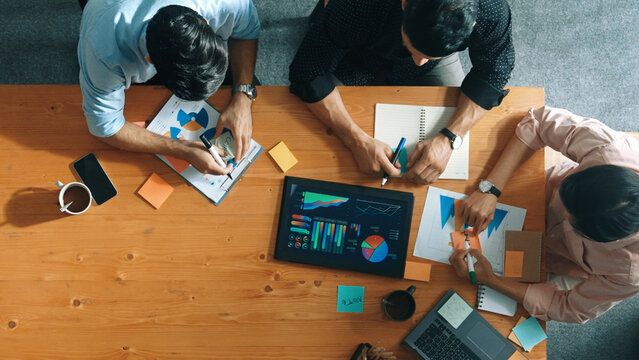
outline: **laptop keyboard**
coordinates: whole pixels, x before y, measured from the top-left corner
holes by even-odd
[[[447,360],[451,359],[460,360],[479,360],[480,358],[476,355],[451,332],[439,319],[435,319],[435,322],[430,325],[420,336],[414,343],[416,347],[429,357],[432,360]]]

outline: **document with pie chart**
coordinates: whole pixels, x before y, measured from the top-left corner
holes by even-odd
[[[279,228],[276,258],[287,260],[398,277],[403,275],[412,209],[412,194],[304,179],[287,177]]]
[[[157,154],[159,158],[217,206],[221,202],[259,156],[263,149],[255,140],[251,139],[250,148],[241,161],[235,162],[235,145],[232,133],[226,127],[220,136],[216,137],[216,126],[220,113],[205,101],[186,102],[173,95],[147,127],[148,130],[160,135],[177,140],[187,140],[200,142],[200,135],[205,134],[212,144],[224,150],[227,155],[223,157],[223,161],[232,163],[234,167],[231,173],[232,179],[225,175],[219,175],[203,174],[186,161],[169,156]]]

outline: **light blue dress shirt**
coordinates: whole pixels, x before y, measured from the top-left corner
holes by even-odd
[[[146,31],[148,23],[160,8],[170,5],[180,5],[193,9],[207,19],[215,33],[226,42],[229,38],[240,39],[255,39],[259,36],[260,25],[255,7],[251,0],[90,0],[83,11],[78,48],[78,57],[80,68],[79,78],[83,97],[83,107],[89,130],[94,135],[100,137],[110,137],[121,129],[125,121],[123,114],[125,99],[124,91],[133,83],[144,83],[156,74],[156,68],[145,60],[148,55],[146,47]]]

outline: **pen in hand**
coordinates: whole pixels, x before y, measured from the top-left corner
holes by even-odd
[[[210,142],[203,133],[200,137],[200,139],[205,146],[211,154],[216,162],[223,168],[227,166],[217,152],[217,151],[212,148],[212,144]],[[231,180],[233,179],[230,173],[227,173],[227,175]]]
[[[473,259],[470,253],[467,253],[466,258],[469,270],[469,275],[471,284],[476,284],[476,275],[475,275]],[[468,236],[468,235],[465,230],[464,232],[465,238],[465,246],[467,250],[471,248],[470,246],[470,242]]]
[[[404,147],[406,140],[406,138],[402,137],[391,159],[391,163],[394,166],[395,163],[399,157],[400,154]],[[385,172],[384,172],[382,181],[381,186],[383,187],[389,179],[389,175]]]

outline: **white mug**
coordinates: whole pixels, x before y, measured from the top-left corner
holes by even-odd
[[[64,185],[61,181],[57,181],[56,185],[61,189],[59,195],[59,203],[61,207],[60,210],[61,212],[65,212],[72,215],[78,215],[86,212],[89,208],[93,200],[91,192],[89,188],[84,184],[80,182],[71,182]],[[72,202],[67,204],[64,203],[64,195],[67,190],[72,187],[79,187],[86,191],[88,195],[89,199],[87,206],[82,210],[76,212],[69,210],[69,206],[70,206]]]

